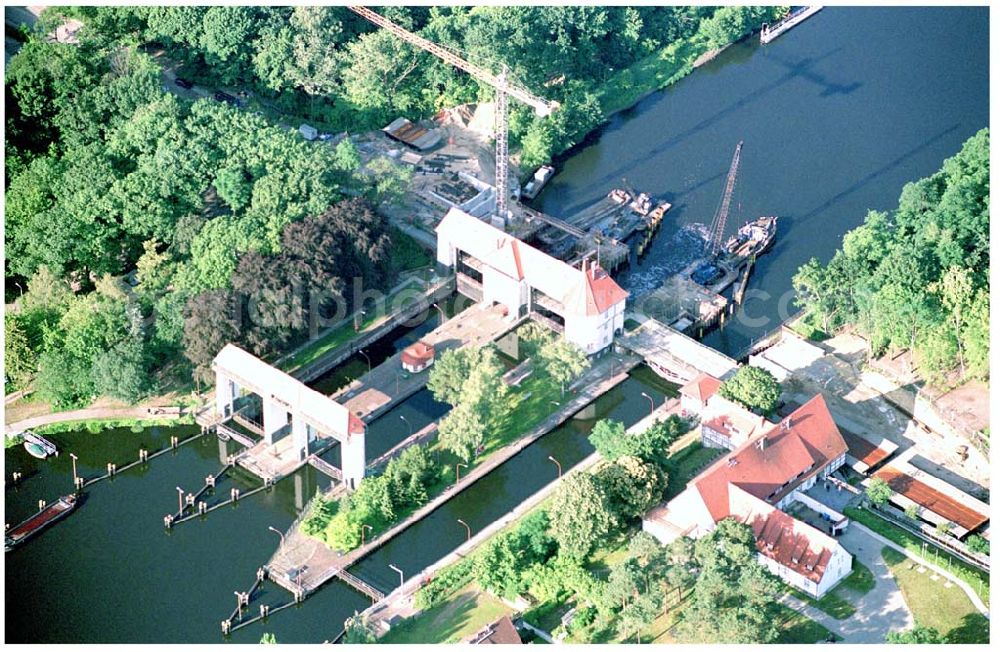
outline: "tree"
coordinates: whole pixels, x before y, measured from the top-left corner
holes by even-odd
[[[470,403],[460,402],[439,422],[438,435],[439,442],[466,462],[471,460],[485,440],[485,433],[486,427],[476,409]]]
[[[641,643],[640,635],[643,629],[650,625],[659,615],[662,596],[656,596],[648,594],[640,596],[624,607],[618,617],[618,631],[623,637],[634,632],[636,637],[636,643]]]
[[[916,503],[912,503],[904,509],[904,513],[907,518],[915,522],[919,520],[919,507]]]
[[[597,472],[596,476],[608,500],[609,505],[620,522],[625,522],[642,515],[658,503],[666,486],[665,478],[658,467],[633,456],[621,456],[614,463],[605,465]]]
[[[893,495],[893,490],[883,478],[875,477],[870,482],[865,491],[866,496],[871,503],[878,507],[883,507]]]
[[[774,597],[780,590],[780,582],[756,561],[756,548],[752,529],[747,525],[728,518],[719,522],[714,531],[698,540],[694,545],[693,562],[698,570],[692,593],[675,631],[679,642],[724,643],[766,643],[774,640],[778,633],[774,620],[769,613]]]
[[[521,350],[524,356],[532,358],[538,371],[545,374],[565,389],[565,384],[575,378],[589,366],[589,361],[583,351],[543,326],[534,322],[530,322],[519,328],[518,333]]]
[[[261,637],[259,643],[262,644],[277,644],[278,642],[275,635],[273,633],[265,632]]]
[[[428,386],[436,400],[448,403],[454,406],[458,405],[462,390],[471,373],[473,365],[478,359],[476,349],[469,347],[445,350],[438,358],[429,373]]]
[[[943,537],[950,533],[953,528],[953,523],[946,521],[937,523],[935,528],[936,534]]]
[[[232,292],[225,290],[212,290],[190,298],[185,309],[184,332],[183,338],[184,354],[194,367],[194,378],[209,385],[215,381],[211,371],[211,362],[225,345],[232,342],[239,342],[242,331],[240,307]]]
[[[886,636],[886,642],[892,644],[938,644],[947,643],[946,638],[941,635],[935,628],[920,626],[918,623],[914,628],[900,632],[889,632]]]
[[[215,6],[207,9],[203,15],[200,45],[204,52],[206,62],[218,73],[225,84],[233,84],[246,74],[251,53],[252,36],[255,32],[254,26],[256,10],[251,7],[227,6]]]
[[[755,412],[765,416],[769,415],[776,409],[781,392],[781,388],[773,374],[763,368],[746,365],[739,368],[735,374],[721,385],[719,392],[724,398],[734,401]]]
[[[989,541],[977,534],[969,537],[965,542],[968,549],[975,553],[987,555],[989,554],[990,546]]]
[[[127,337],[110,349],[96,356],[92,365],[93,386],[98,395],[114,397],[130,404],[136,403],[148,394],[152,386],[152,381],[147,372],[148,367],[147,359],[141,339],[134,337]]]
[[[595,424],[588,438],[590,442],[605,460],[613,461],[623,455],[631,454],[634,450],[634,442],[626,432],[623,422],[606,419],[602,419]]]
[[[482,587],[500,596],[507,597],[514,597],[517,592],[520,579],[520,570],[522,566],[514,540],[514,535],[510,533],[505,533],[489,539],[477,554],[473,562],[473,575]]]
[[[588,473],[575,472],[565,478],[555,492],[551,508],[552,528],[555,540],[558,541],[560,554],[577,559],[583,559],[587,557],[595,544],[611,531],[616,524],[616,520],[598,480],[592,475]]]
[[[365,621],[356,613],[354,617],[348,618],[345,622],[345,629],[344,644],[368,644],[375,643],[377,639]]]
[[[37,363],[37,355],[30,345],[25,329],[21,322],[20,316],[15,313],[7,312],[4,316],[5,325],[4,356],[4,366],[6,393],[10,393],[11,388],[25,389],[35,371]]]

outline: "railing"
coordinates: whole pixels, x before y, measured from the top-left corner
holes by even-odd
[[[343,472],[315,455],[310,455],[307,461],[309,465],[321,472],[338,481],[343,482]]]
[[[233,439],[247,448],[251,448],[258,444],[241,433],[223,424],[217,424],[217,431]]]
[[[385,594],[374,587],[348,572],[346,569],[335,569],[335,575],[357,590],[367,595],[376,602],[380,601],[385,598]]]
[[[963,545],[959,546],[945,538],[939,537],[922,530],[913,527],[913,522],[908,518],[899,516],[886,508],[878,509],[862,506],[868,512],[893,523],[905,530],[927,542],[937,546],[958,557],[964,561],[977,567],[987,572],[990,570],[989,558],[980,556],[970,551]]]

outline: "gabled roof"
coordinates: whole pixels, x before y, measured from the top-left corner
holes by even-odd
[[[814,582],[819,583],[838,544],[832,537],[776,508],[743,490],[735,488],[731,495],[730,516],[750,526],[754,532],[756,547],[759,553],[771,559]]]
[[[718,521],[729,515],[731,486],[735,486],[760,499],[776,501],[848,450],[821,395],[817,395],[784,420],[761,435],[750,439],[719,460],[689,483],[697,488],[713,518]]]
[[[912,475],[888,465],[874,473],[874,477],[879,478],[887,482],[892,490],[928,510],[968,531],[974,530],[989,520],[988,516],[972,505],[968,504],[974,502],[967,497],[965,504],[956,497],[951,496]],[[952,488],[956,494],[961,493],[956,489]]]
[[[629,296],[605,271],[594,263],[586,269],[578,269],[533,247],[478,218],[452,207],[436,228],[439,240],[443,238],[496,271],[512,279],[524,282],[560,303],[569,315],[595,315],[602,314]]]
[[[520,637],[509,615],[504,615],[500,619],[489,625],[470,637],[469,644],[496,644],[507,645],[514,644],[518,645],[522,644]]]
[[[405,364],[409,364],[414,365],[423,363],[434,358],[435,350],[433,346],[421,340],[405,348],[401,355],[401,361]]]
[[[705,403],[709,398],[717,392],[723,381],[703,372],[688,383],[681,387],[679,391],[681,395],[692,397],[701,403]]]

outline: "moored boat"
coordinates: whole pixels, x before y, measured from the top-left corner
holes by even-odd
[[[52,504],[45,507],[38,512],[21,523],[7,530],[5,534],[5,551],[9,551],[40,531],[69,514],[76,507],[77,501],[76,496],[71,494],[60,498]]]
[[[57,448],[53,443],[31,431],[26,431],[23,433],[24,447],[30,455],[39,459],[44,459],[51,455],[58,454]]]
[[[724,245],[723,251],[736,262],[741,262],[751,257],[759,256],[775,241],[777,217],[769,216],[750,221],[740,227],[736,235],[732,236]]]

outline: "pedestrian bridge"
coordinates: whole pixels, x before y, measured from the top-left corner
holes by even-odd
[[[724,379],[736,371],[738,365],[737,361],[654,319],[645,318],[645,322],[634,330],[619,337],[616,343],[644,358],[645,362],[657,373],[668,380],[680,384],[686,384],[702,373],[706,373],[716,378]],[[631,318],[641,321],[641,317],[631,314]]]

